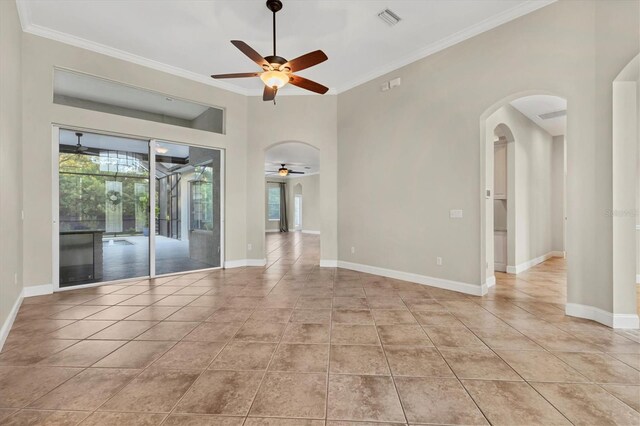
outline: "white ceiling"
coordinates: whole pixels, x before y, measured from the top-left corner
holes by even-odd
[[[560,111],[567,111],[567,103],[566,99],[557,96],[541,95],[534,95],[517,99],[511,102],[511,105],[518,110],[532,121],[545,130],[553,136],[563,135],[566,134],[566,115],[559,117],[547,119],[541,119],[539,115]]]
[[[320,165],[319,150],[300,142],[285,142],[274,147],[266,151],[265,156],[265,174],[269,175],[269,172],[277,171],[283,163],[290,169],[297,171],[302,171],[307,174],[320,172]]]
[[[214,73],[258,71],[257,66],[228,42],[232,39],[243,40],[265,56],[271,54],[271,13],[266,9],[264,0],[163,0],[114,1],[110,0],[17,0],[22,26],[25,31],[82,47],[248,95],[260,95],[263,85],[258,78],[215,81],[208,76]],[[317,49],[323,49],[330,60],[299,74],[332,88],[333,93],[343,91],[549,4],[552,0],[316,0],[301,1],[284,0],[284,9],[278,13],[278,54],[290,59]],[[392,28],[378,18],[376,14],[388,7],[403,19]],[[283,89],[282,94],[309,93],[289,85]]]

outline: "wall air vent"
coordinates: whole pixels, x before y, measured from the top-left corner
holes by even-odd
[[[568,115],[567,114],[566,108],[565,110],[561,110],[542,114],[538,115],[540,119],[544,120],[561,117]]]
[[[401,18],[395,13],[389,9],[385,9],[377,15],[383,21],[390,26],[393,26],[400,22]]]

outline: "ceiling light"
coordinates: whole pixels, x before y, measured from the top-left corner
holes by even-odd
[[[267,87],[273,88],[275,87],[279,89],[286,85],[289,81],[289,77],[287,73],[280,71],[267,71],[260,75],[261,79]]]
[[[156,152],[160,154],[166,154],[168,152],[168,148],[159,146],[156,147]]]
[[[395,13],[389,9],[385,9],[377,15],[383,21],[390,26],[393,26],[400,22],[401,18]]]
[[[284,167],[284,164],[283,167],[282,167],[278,169],[278,173],[280,176],[285,177],[288,175],[289,171],[288,169]]]

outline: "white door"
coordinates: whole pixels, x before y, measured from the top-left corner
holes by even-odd
[[[297,194],[299,195],[295,195],[294,202],[294,229],[297,230],[301,230],[302,228],[302,195]]]

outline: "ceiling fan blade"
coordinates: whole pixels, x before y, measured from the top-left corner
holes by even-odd
[[[302,172],[289,170],[288,173],[289,174],[305,174],[305,172]]]
[[[263,101],[270,101],[274,100],[277,92],[277,89],[266,86],[265,87],[263,93]]]
[[[290,75],[290,83],[298,87],[317,93],[321,94],[325,94],[329,90],[327,87],[315,82],[296,75]]]
[[[239,40],[231,40],[231,43],[236,47],[243,53],[257,64],[262,68],[269,67],[269,63],[256,51],[244,42]]]
[[[256,77],[260,75],[262,73],[258,72],[249,72],[247,73],[239,73],[223,74],[211,75],[211,77],[215,79],[234,78]]]
[[[311,52],[294,59],[283,65],[290,68],[292,72],[296,72],[316,65],[325,61],[329,58],[327,56],[322,50],[318,50]]]

